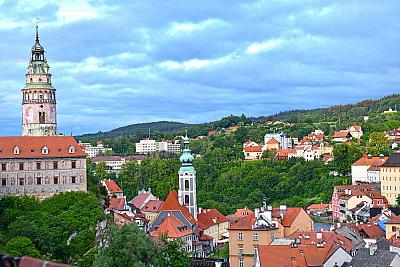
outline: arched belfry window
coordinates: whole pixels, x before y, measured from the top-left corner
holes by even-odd
[[[189,189],[189,180],[185,180],[185,182],[183,183],[185,183],[184,187],[187,192]]]
[[[189,205],[189,195],[185,195],[184,199],[184,203],[185,205]]]

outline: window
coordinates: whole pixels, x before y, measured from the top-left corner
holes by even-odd
[[[69,153],[71,154],[75,153],[75,148],[72,146],[70,146],[69,149]]]
[[[76,161],[72,161],[71,164],[71,168],[74,169],[76,168]]]
[[[39,170],[41,169],[41,162],[37,162],[36,165],[36,169]]]
[[[58,169],[58,162],[53,162],[53,169]]]
[[[45,112],[39,112],[39,123],[41,124],[45,124]]]
[[[41,178],[42,177],[38,177],[36,178],[37,182],[37,185],[41,185],[41,181],[42,183]]]
[[[241,232],[239,232],[238,235],[238,240],[243,240],[243,236]]]
[[[188,191],[189,189],[189,180],[185,180],[184,184],[185,182],[185,190]]]
[[[238,251],[239,255],[243,255],[243,245],[239,244],[238,247]]]
[[[19,184],[20,186],[24,185],[24,179],[22,178],[19,179]]]
[[[15,146],[14,149],[14,151],[13,151],[15,155],[18,155],[20,152],[20,150],[18,146]]]
[[[54,177],[53,180],[54,178],[54,184],[58,184],[58,177]]]
[[[4,163],[1,164],[1,169],[2,171],[6,171],[6,164]]]
[[[256,246],[258,245],[254,246],[254,255],[257,255],[258,253],[258,246]]]
[[[71,183],[74,184],[76,183],[76,178],[77,177],[73,176],[71,178]]]
[[[240,258],[239,261],[239,267],[244,267],[244,262],[243,258]]]
[[[185,205],[189,205],[189,195],[185,195],[184,202]]]
[[[254,233],[253,235],[253,239],[254,241],[258,241],[258,233]]]
[[[6,186],[7,184],[7,180],[6,179],[2,179],[2,183],[1,181],[2,186]]]
[[[19,169],[20,171],[24,170],[24,163],[19,163]]]
[[[396,226],[392,226],[392,231],[395,232],[396,232]]]

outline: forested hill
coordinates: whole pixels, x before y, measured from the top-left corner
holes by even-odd
[[[269,117],[260,117],[255,120],[260,121],[270,118],[277,120],[281,120],[294,123],[299,122],[308,123],[341,121],[343,122],[348,121],[352,122],[363,118],[363,116],[370,116],[380,114],[384,111],[390,108],[394,109],[396,105],[398,110],[400,107],[400,94],[392,94],[394,95],[387,96],[377,100],[365,100],[355,104],[337,105],[327,108],[323,108],[307,110],[296,110],[281,112]]]
[[[384,111],[390,108],[394,109],[395,107],[400,108],[400,94],[395,94],[376,100],[367,100],[354,104],[337,105],[327,108],[323,108],[308,110],[295,110],[283,112],[270,116],[264,116],[249,118],[243,115],[239,116],[229,116],[213,122],[198,124],[188,124],[177,122],[164,121],[145,123],[134,124],[122,127],[106,132],[99,132],[76,137],[83,140],[94,140],[112,138],[123,136],[130,136],[135,135],[137,140],[147,135],[149,129],[154,133],[174,133],[181,132],[188,126],[190,136],[207,135],[207,130],[215,130],[221,128],[226,128],[233,125],[237,125],[238,123],[247,124],[262,122],[270,119],[302,124],[319,123],[334,124],[339,127],[347,126],[351,123],[362,122],[365,115],[376,117]]]
[[[157,122],[141,123],[128,125],[126,126],[117,128],[107,132],[102,132],[86,134],[77,137],[79,138],[86,139],[98,139],[111,138],[119,136],[126,136],[131,135],[137,133],[143,134],[147,134],[149,131],[154,132],[159,132],[163,133],[172,132],[177,132],[181,131],[187,127],[194,126],[193,124],[187,124],[178,122],[162,121]]]

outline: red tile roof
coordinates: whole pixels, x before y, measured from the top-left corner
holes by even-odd
[[[108,209],[109,210],[123,210],[125,205],[126,199],[124,198],[111,198],[110,203]]]
[[[247,152],[262,152],[262,146],[246,146],[245,148],[244,146],[244,151]]]
[[[159,212],[161,207],[164,203],[164,201],[158,200],[151,200],[140,209],[143,212]]]
[[[166,218],[160,225],[157,229],[151,232],[150,231],[150,236],[155,237],[159,237],[163,235],[164,234],[168,236],[170,238],[179,238],[188,235],[192,233],[191,229],[188,228],[179,220],[172,214],[168,214]]]
[[[386,161],[388,157],[368,157],[368,155],[364,155],[364,156],[352,164],[352,166],[375,166],[373,167],[381,166]]]
[[[247,208],[241,209],[237,209],[234,215],[236,219],[242,217],[247,217],[245,216],[252,214],[250,215],[254,215],[254,211],[251,210],[246,207]]]
[[[196,221],[186,207],[186,206],[180,204],[178,200],[178,195],[176,191],[171,191],[168,196],[163,205],[161,206],[160,211],[181,211],[181,212],[186,219],[193,225],[197,222]]]
[[[110,179],[106,179],[108,180],[104,180],[104,183],[107,190],[110,194],[117,193],[123,193],[123,191],[114,180]]]
[[[377,225],[368,223],[369,224],[362,224],[357,226],[357,228],[360,234],[363,235],[363,232],[367,237],[368,238],[377,238],[378,236],[383,237],[385,236],[385,232]]]
[[[14,136],[10,137],[0,137],[0,158],[42,158],[65,157],[86,157],[87,155],[76,141],[74,137],[68,136]],[[48,148],[48,153],[43,155],[42,151],[43,146]],[[19,148],[19,154],[14,154],[14,150],[15,146]],[[74,147],[74,153],[70,153],[69,148]]]
[[[280,246],[263,245],[259,246],[259,254],[261,267],[291,266],[301,267],[314,266],[323,266],[324,264],[329,258],[339,247],[335,245],[330,244],[326,244],[322,247],[318,247],[314,244],[310,245],[300,245],[293,247],[290,245],[278,245]]]
[[[150,192],[144,191],[146,192],[140,192],[135,198],[130,201],[130,203],[134,205],[135,207],[140,209],[146,203],[144,203],[147,198],[151,195],[151,192]]]
[[[385,222],[385,224],[400,224],[400,216],[393,216],[389,221]]]
[[[239,218],[239,220],[231,225],[229,228],[231,230],[251,230],[254,223],[255,223],[256,219],[254,216],[254,213],[243,217]]]
[[[283,216],[283,218],[281,221],[282,226],[286,227],[290,227],[293,223],[294,221],[297,217],[302,208],[286,208],[286,210],[282,212]],[[272,217],[279,218],[281,217],[281,212],[279,208],[273,208],[272,213]]]
[[[317,210],[328,209],[329,207],[329,205],[327,204],[312,204],[306,208],[308,209],[306,210]]]
[[[279,141],[274,138],[272,138],[268,140],[266,144],[279,144]]]
[[[336,132],[334,133],[333,138],[340,138],[347,137],[347,136],[349,133],[349,131],[345,130],[341,130],[343,131]]]
[[[198,222],[199,228],[206,229],[216,224],[219,224],[230,221],[216,209],[205,209],[201,211],[203,212],[198,213]]]

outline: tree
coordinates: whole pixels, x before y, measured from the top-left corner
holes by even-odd
[[[358,145],[354,143],[350,144],[352,145],[342,144],[334,145],[333,156],[334,154],[334,165],[336,169],[336,170],[340,175],[345,176],[349,173],[351,169],[351,165],[362,156],[362,152],[363,152],[362,148]]]
[[[4,247],[4,251],[8,254],[14,256],[30,256],[34,257],[39,258],[41,257],[40,253],[32,242],[30,238],[26,237],[14,237],[8,241]]]
[[[107,166],[105,162],[102,161],[100,162],[96,165],[96,176],[99,180],[106,179],[108,176],[107,170]]]
[[[98,254],[94,263],[94,266],[104,267],[102,266],[113,267],[138,266],[156,266],[158,249],[152,239],[134,223],[130,224],[127,224],[119,228],[115,226],[111,226],[111,230],[105,246],[99,250]]]
[[[269,160],[275,159],[276,154],[276,150],[270,150],[266,149],[268,150],[264,150],[262,154],[262,159],[271,159]]]
[[[159,256],[159,266],[164,267],[186,267],[190,266],[190,260],[188,252],[184,250],[182,241],[180,239],[176,239],[168,240],[165,236],[161,238],[163,243]]]
[[[369,140],[367,144],[367,152],[375,156],[379,156],[381,154],[388,156],[390,152],[389,144],[389,140],[388,140],[383,132],[374,132],[369,135]]]

